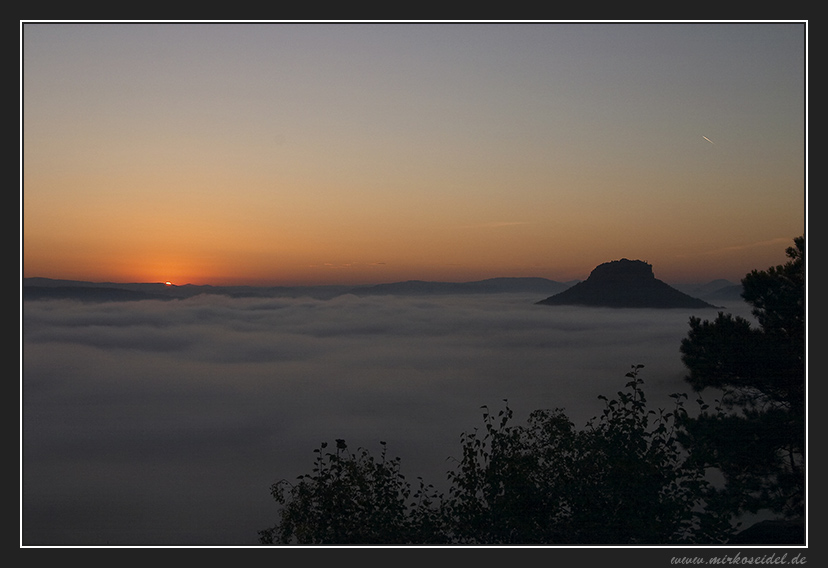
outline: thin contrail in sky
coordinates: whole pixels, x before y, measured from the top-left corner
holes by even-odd
[[[496,221],[492,222],[484,223],[472,225],[465,225],[464,228],[496,228],[523,225],[532,224],[530,222],[522,221]]]
[[[702,137],[703,138],[712,144],[716,145],[715,144],[715,143],[705,136],[703,134]]]

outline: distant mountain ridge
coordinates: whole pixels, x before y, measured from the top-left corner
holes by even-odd
[[[151,299],[169,300],[186,298],[202,294],[224,295],[234,297],[312,297],[318,299],[328,299],[346,294],[361,296],[380,295],[398,295],[409,296],[520,293],[542,296],[557,293],[572,285],[538,277],[507,277],[468,282],[440,282],[415,280],[364,286],[283,286],[261,287],[252,286],[170,285],[162,283],[100,283],[71,280],[60,280],[36,277],[23,279],[22,295],[24,300],[61,299],[74,299],[82,301],[123,301]]]
[[[643,261],[622,259],[601,264],[595,268],[587,279],[557,294],[540,301],[538,305],[577,305],[622,308],[715,308],[712,304],[684,293],[655,278],[651,265]]]
[[[623,285],[624,280],[619,273],[603,268],[595,276],[585,281],[560,282],[540,277],[502,277],[466,282],[448,282],[415,280],[360,286],[336,285],[302,286],[262,286],[167,285],[163,283],[118,283],[52,279],[36,277],[22,279],[22,300],[68,299],[89,302],[186,299],[200,294],[222,295],[237,298],[246,297],[308,297],[318,299],[328,299],[347,294],[363,297],[375,295],[421,296],[485,294],[524,294],[547,298],[535,303],[550,305],[565,304],[631,306],[630,291],[626,291],[626,302],[619,295],[620,289],[610,292],[607,286]],[[672,299],[668,304],[677,307],[712,307],[700,298],[712,301],[740,301],[741,286],[725,280],[716,280],[704,285],[685,286],[681,292],[654,278],[651,267],[647,265],[635,275],[635,269],[626,276],[628,289],[630,282],[639,281],[639,295],[649,295],[648,303],[658,303],[657,298]],[[595,284],[596,278],[604,281],[603,292],[598,293]],[[596,298],[603,298],[603,303],[596,303]]]
[[[676,286],[677,289],[689,295],[709,301],[722,302],[740,302],[744,301],[741,295],[743,290],[741,283],[737,284],[725,279],[718,279],[705,284]]]
[[[572,283],[563,283],[539,277],[501,277],[469,282],[441,282],[413,280],[362,287],[351,291],[356,295],[428,295],[461,294],[527,293],[542,295],[558,293],[569,287]]]
[[[22,295],[24,300],[53,299],[73,299],[92,302],[97,301],[122,301],[152,299],[170,300],[187,298],[203,294],[223,295],[233,297],[297,297],[306,296],[322,299],[327,299],[352,291],[352,286],[276,286],[272,287],[195,285],[191,284],[179,285],[170,285],[163,283],[130,283],[94,282],[33,277],[22,279]]]
[[[70,299],[91,302],[118,301],[135,301],[152,299],[159,300],[169,300],[174,299],[172,296],[122,288],[101,286],[69,285],[65,286],[53,285],[42,286],[24,285],[22,292],[23,300],[64,299]]]

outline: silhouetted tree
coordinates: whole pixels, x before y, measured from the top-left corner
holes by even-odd
[[[499,424],[486,411],[484,418],[487,427],[484,437],[475,432],[463,435],[463,457],[456,471],[449,473],[452,484],[445,506],[453,536],[458,542],[481,544],[639,544],[724,543],[732,531],[728,513],[708,507],[705,498],[710,488],[702,469],[687,461],[677,438],[676,419],[685,413],[683,406],[686,395],[674,395],[675,407],[671,412],[648,410],[638,365],[628,375],[627,391],[619,391],[616,399],[601,398],[605,403],[604,412],[579,431],[560,409],[532,411],[525,426],[510,426],[511,411],[507,408],[499,413]]]
[[[259,533],[261,543],[345,544],[661,544],[725,542],[732,532],[728,514],[708,506],[705,499],[711,489],[699,464],[688,461],[677,439],[676,421],[684,414],[684,395],[674,395],[675,407],[671,412],[648,410],[637,365],[628,375],[627,389],[611,401],[604,397],[605,410],[579,431],[560,409],[532,411],[525,425],[511,425],[512,413],[507,404],[495,417],[484,407],[484,430],[461,435],[462,455],[448,475],[450,487],[447,495],[439,494],[419,477],[419,487],[414,491],[399,470],[399,458],[387,460],[384,446],[379,461],[362,448],[352,455],[341,439],[332,453],[320,447],[312,474],[300,476],[295,484],[283,480],[272,486],[272,495],[282,506],[279,523]]]
[[[318,454],[311,474],[299,475],[296,484],[283,480],[271,485],[271,493],[275,500],[282,505],[279,522],[274,526],[259,532],[260,542],[267,544],[403,544],[427,542],[441,543],[443,536],[439,510],[432,507],[434,496],[432,487],[427,487],[422,480],[415,493],[400,471],[400,458],[388,459],[385,442],[381,442],[382,451],[379,459],[375,459],[366,449],[360,448],[352,454],[344,440],[337,439],[334,452],[326,451],[327,442],[313,452]]]
[[[791,517],[804,515],[805,355],[805,237],[798,237],[786,251],[789,262],[763,271],[752,270],[742,281],[744,299],[753,306],[752,312],[760,327],[754,327],[747,319],[720,312],[713,322],[690,317],[690,332],[681,344],[682,359],[689,371],[687,380],[697,393],[709,388],[720,389],[722,394],[712,411],[700,397],[701,411],[699,416],[682,422],[686,435],[684,442],[701,465],[720,469],[727,483],[716,497],[735,513],[767,509]]]

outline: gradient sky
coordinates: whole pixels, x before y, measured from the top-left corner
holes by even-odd
[[[67,24],[24,23],[21,27],[22,110],[21,259],[23,275],[102,281],[171,281],[178,284],[307,284],[384,282],[408,279],[464,281],[497,276],[541,276],[562,281],[585,278],[597,264],[624,257],[652,262],[656,276],[671,283],[727,278],[737,282],[747,271],[785,262],[784,250],[806,229],[806,24],[686,24]]]

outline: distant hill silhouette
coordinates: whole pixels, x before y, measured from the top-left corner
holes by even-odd
[[[656,279],[650,264],[639,260],[630,260],[624,259],[604,263],[594,268],[588,279],[537,303],[541,305],[576,305],[624,308],[712,308],[716,306],[679,291],[660,280]]]
[[[567,288],[570,284],[563,283],[539,277],[501,277],[469,282],[440,282],[413,280],[367,286],[354,289],[351,293],[362,296],[369,295],[430,295],[463,294],[527,293],[534,294],[554,294]]]
[[[717,279],[705,284],[686,285],[682,286],[676,286],[679,290],[691,296],[711,302],[724,302],[730,304],[744,301],[741,296],[743,289],[742,284],[736,284],[728,280],[722,279]]]
[[[572,283],[562,283],[543,278],[527,277],[503,277],[471,282],[448,282],[410,281],[361,286],[331,285],[305,286],[271,286],[263,287],[249,286],[167,285],[163,283],[102,283],[34,277],[22,279],[22,300],[69,299],[87,302],[130,301],[150,299],[183,299],[202,294],[221,295],[233,297],[308,297],[319,299],[328,299],[346,294],[362,296],[375,295],[420,295],[522,293],[540,296],[554,294],[567,288]]]
[[[571,304],[620,307],[658,307],[662,308],[683,307],[714,307],[697,297],[681,292],[654,278],[651,265],[643,262],[624,259],[599,265],[586,281],[575,283],[532,277],[506,277],[467,282],[440,282],[415,280],[362,286],[329,285],[315,286],[250,286],[166,285],[162,283],[132,283],[94,282],[40,278],[23,278],[21,291],[23,300],[68,299],[87,302],[94,302],[183,299],[202,294],[219,295],[234,297],[308,297],[320,299],[328,299],[345,294],[362,296],[377,295],[416,296],[513,293],[530,294],[536,297],[550,296],[538,304],[556,305]],[[716,281],[707,285],[716,292],[703,296],[713,301],[736,298],[742,287],[725,281]]]
[[[352,286],[301,286],[291,287],[219,286],[186,284],[182,285],[168,285],[164,283],[117,283],[107,282],[99,283],[84,281],[66,280],[33,277],[22,279],[22,300],[70,299],[87,302],[132,301],[152,299],[164,300],[183,299],[203,294],[220,295],[235,297],[310,297],[322,299],[328,299],[351,292]]]
[[[70,299],[88,302],[126,301],[152,300],[171,300],[172,296],[135,290],[112,287],[82,286],[23,286],[22,300],[65,299]]]

